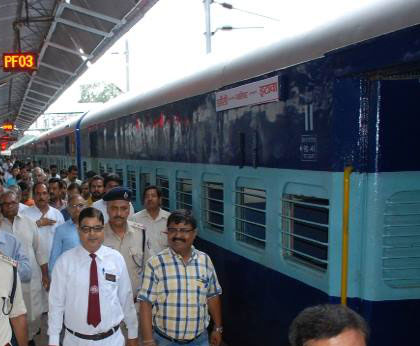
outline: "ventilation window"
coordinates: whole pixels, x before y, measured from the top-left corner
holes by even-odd
[[[285,258],[294,259],[319,269],[326,270],[328,266],[328,246],[329,212],[329,200],[321,198],[311,197],[301,195],[283,194],[282,203],[282,234],[284,254]]]
[[[192,208],[192,181],[191,179],[183,178],[177,178],[176,183],[176,205],[177,209],[186,209],[191,210]]]
[[[131,167],[128,167],[127,170],[127,184],[128,188],[132,191],[132,203],[135,205],[137,202],[137,190],[136,177],[136,173],[135,168]]]
[[[420,286],[420,191],[403,191],[395,194],[385,201],[385,205],[382,260],[383,264],[383,279],[388,286],[395,288],[414,288],[418,289]]]
[[[104,175],[102,174],[105,173],[105,166],[103,164],[99,163],[99,169],[100,175]]]
[[[202,187],[202,212],[204,224],[207,228],[219,232],[223,232],[224,228],[224,196],[223,183],[204,181]]]
[[[266,191],[263,190],[245,187],[238,187],[236,191],[236,211],[235,215],[236,223],[236,240],[249,244],[258,248],[265,249],[266,235]]]
[[[157,175],[156,178],[156,184],[160,189],[162,193],[162,209],[169,211],[169,181],[167,176],[161,175]]]
[[[151,185],[151,173],[140,173],[139,178],[140,178],[139,182],[140,186],[140,195],[142,199],[143,193],[146,187]],[[144,202],[143,200],[142,203]]]

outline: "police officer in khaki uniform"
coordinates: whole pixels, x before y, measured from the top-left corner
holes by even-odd
[[[144,227],[140,224],[128,220],[130,212],[131,190],[123,187],[115,187],[105,194],[103,198],[107,205],[109,220],[104,229],[105,234],[104,241],[104,245],[112,248],[121,253],[125,260],[131,281],[134,298],[140,285],[140,276],[146,263],[150,256],[150,246]]]
[[[21,285],[19,277],[17,273],[17,267],[18,263],[12,259],[0,253],[0,335],[0,345],[10,346],[12,334],[10,323],[13,327],[17,341],[19,346],[28,346],[28,340],[26,316],[26,310],[22,295]]]

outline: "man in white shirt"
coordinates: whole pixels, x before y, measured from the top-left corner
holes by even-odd
[[[49,285],[47,264],[48,260],[48,255],[46,249],[41,241],[38,229],[33,221],[18,211],[18,200],[16,194],[12,191],[6,191],[0,197],[2,217],[0,225],[0,230],[14,234],[21,244],[26,255],[28,256],[32,271],[32,275],[31,280],[27,283],[22,283],[23,296],[28,313],[27,312],[29,329],[28,331],[30,341],[40,329],[41,316],[43,309],[43,287],[47,289]]]
[[[108,174],[104,180],[104,194],[108,193],[111,189],[116,188],[114,187],[122,186],[122,181],[120,177],[116,174],[114,173],[110,173],[112,174]],[[104,217],[104,223],[108,223],[109,219],[106,202],[102,199],[100,199],[92,204],[92,208],[93,207],[101,211]],[[131,219],[134,215],[134,209],[130,201],[130,208],[129,219]]]
[[[49,345],[58,346],[61,331],[64,320],[65,334],[63,346],[84,346],[88,345],[113,346],[122,346],[126,344],[120,329],[120,324],[123,319],[128,329],[128,337],[127,346],[138,346],[138,322],[133,300],[130,280],[124,259],[120,253],[103,245],[104,237],[104,222],[102,213],[94,208],[86,208],[80,213],[78,229],[81,245],[69,250],[61,255],[54,266],[49,298],[49,316],[48,325]]]
[[[162,209],[161,206],[162,199],[160,189],[156,186],[152,185],[145,188],[143,194],[143,203],[146,208],[135,214],[132,220],[143,225],[146,229],[147,238],[149,238],[152,254],[155,255],[164,249],[168,247],[166,228],[167,226],[167,220],[170,214],[170,213]]]
[[[64,219],[61,212],[55,208],[49,205],[49,194],[47,186],[45,183],[36,183],[33,187],[33,196],[35,205],[26,209],[21,213],[26,216],[27,216],[33,220],[39,228],[41,240],[47,249],[49,256],[56,227],[64,223]]]
[[[63,179],[67,185],[67,187],[72,183],[76,183],[80,186],[82,182],[81,180],[77,179],[78,174],[78,170],[77,166],[73,165],[71,165],[68,169],[68,174],[66,178],[64,179]]]

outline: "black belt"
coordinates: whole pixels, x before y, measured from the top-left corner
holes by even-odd
[[[181,344],[188,344],[192,342],[198,338],[201,334],[197,335],[195,338],[187,340],[180,339],[176,339],[169,336],[160,331],[159,329],[155,328],[154,327],[154,331],[160,336],[165,339],[174,343]]]
[[[87,335],[72,331],[72,330],[66,327],[67,331],[79,338],[89,340],[101,340],[106,338],[114,334],[119,329],[119,325],[118,325],[116,326],[115,326],[106,332],[100,333],[93,335]]]

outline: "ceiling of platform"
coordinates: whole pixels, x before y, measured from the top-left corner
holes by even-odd
[[[55,101],[68,86],[87,69],[87,63],[95,61],[117,40],[144,16],[146,12],[156,4],[158,0],[0,0],[0,54],[15,52],[34,52],[39,54],[37,71],[31,73],[23,72],[5,72],[0,68],[0,126],[5,120],[13,121],[19,133],[27,129],[48,106]]]

